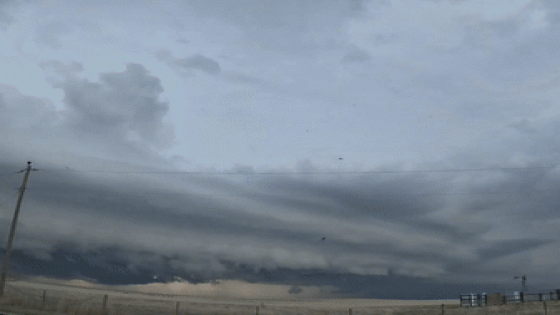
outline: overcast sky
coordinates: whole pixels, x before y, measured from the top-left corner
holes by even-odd
[[[36,273],[50,273],[48,265],[65,259],[68,267],[55,274],[95,278],[111,282],[98,274],[86,274],[81,264],[126,270],[122,283],[179,275],[192,281],[238,279],[256,282],[305,285],[322,284],[349,293],[348,279],[374,279],[396,283],[456,285],[456,290],[520,287],[514,275],[526,274],[532,291],[555,289],[560,279],[560,165],[560,106],[560,2],[553,0],[483,0],[197,1],[2,1],[0,7],[0,239],[5,244],[22,173],[28,159],[39,170],[31,174],[23,205],[14,246],[20,256],[34,261],[32,265],[20,259],[20,270]],[[364,296],[381,296],[369,290],[350,293]],[[397,291],[391,297],[411,297]]]

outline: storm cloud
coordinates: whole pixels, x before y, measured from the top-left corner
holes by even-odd
[[[165,50],[160,50],[156,55],[160,60],[165,61],[170,67],[174,68],[178,71],[191,69],[195,70],[199,70],[207,73],[212,75],[216,75],[220,73],[221,69],[219,63],[212,59],[198,54],[191,57],[183,58],[174,58],[169,51]]]
[[[4,30],[6,29],[8,25],[12,23],[14,18],[13,17],[9,12],[9,10],[13,5],[14,1],[7,0],[4,0],[0,1],[0,30]]]
[[[366,51],[357,49],[355,49],[355,48],[351,50],[343,57],[341,62],[344,64],[351,63],[361,63],[366,62],[371,59],[371,57]]]
[[[129,63],[125,71],[101,74],[98,83],[92,82],[74,77],[72,70],[77,71],[81,70],[81,65],[76,65],[70,69],[66,66],[55,63],[44,63],[44,67],[54,67],[56,71],[65,74],[64,80],[54,84],[54,87],[62,89],[65,96],[62,102],[66,105],[65,118],[65,124],[76,132],[100,137],[109,136],[114,139],[118,138],[124,141],[138,142],[159,147],[164,147],[170,145],[173,139],[173,130],[162,121],[169,107],[167,103],[158,100],[159,94],[164,91],[158,78],[150,76],[148,71],[142,65]]]
[[[5,48],[0,68],[0,108],[0,225],[8,229],[25,162],[32,161],[34,166],[24,200],[15,243],[14,268],[23,273],[69,278],[86,278],[105,283],[123,284],[171,281],[179,277],[193,283],[209,283],[223,279],[283,284],[283,293],[297,295],[311,286],[330,286],[339,294],[363,297],[456,298],[456,294],[474,291],[512,290],[518,287],[512,276],[525,273],[536,290],[554,289],[560,278],[559,233],[560,145],[557,138],[560,129],[558,63],[560,9],[554,2],[518,0],[507,6],[491,1],[474,7],[467,1],[424,1],[413,8],[401,1],[248,2],[213,5],[198,1],[173,2],[172,6],[103,3],[75,4],[70,18],[62,5],[47,8],[36,2],[9,13],[13,18],[0,37]]]

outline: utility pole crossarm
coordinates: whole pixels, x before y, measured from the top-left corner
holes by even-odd
[[[7,244],[5,253],[3,259],[1,275],[0,280],[0,298],[4,295],[5,282],[6,282],[10,256],[12,248],[15,231],[20,210],[21,204],[26,187],[30,172],[35,169],[32,168],[30,160],[27,164],[27,168],[21,171],[21,172],[25,171],[24,179],[23,180],[22,185],[19,190],[19,194],[13,218],[11,225]]]

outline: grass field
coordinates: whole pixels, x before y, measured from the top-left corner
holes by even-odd
[[[17,280],[9,282],[6,288],[6,294],[0,301],[0,310],[20,314],[42,314],[105,315],[192,314],[208,315],[212,314],[275,315],[295,314],[308,315],[324,315],[333,314],[359,315],[372,314],[403,315],[470,314],[474,315],[491,314],[560,314],[560,305],[557,301],[538,302],[500,306],[474,307],[460,307],[458,301],[428,301],[357,299],[297,299],[275,298],[262,299],[198,296],[169,293],[143,292],[139,289],[129,291],[125,288],[97,285],[81,281],[77,282]]]

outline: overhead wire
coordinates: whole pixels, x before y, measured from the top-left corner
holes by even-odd
[[[523,189],[503,191],[466,191],[444,192],[439,192],[417,193],[412,192],[392,193],[385,193],[381,192],[369,193],[366,195],[369,197],[392,197],[415,196],[422,197],[452,195],[502,195],[528,193],[547,193],[560,191],[560,187],[559,189]],[[259,192],[231,193],[218,193],[210,192],[212,193],[184,192],[153,192],[143,191],[137,193],[143,195],[157,195],[180,196],[190,196],[194,195],[199,196],[228,196],[245,197],[249,198],[252,196],[291,196],[295,198],[302,197],[294,192],[275,193],[273,192]],[[46,186],[37,186],[33,187],[27,187],[27,190],[33,190],[46,188]],[[317,197],[321,195],[313,195]]]
[[[41,169],[41,173],[90,173],[113,174],[145,174],[168,175],[234,175],[238,176],[257,175],[327,175],[350,174],[398,174],[421,173],[448,173],[471,172],[505,171],[524,170],[553,169],[556,165],[548,166],[510,167],[472,168],[439,169],[425,170],[382,170],[360,171],[323,171],[301,172],[235,172],[231,171],[223,172],[193,171],[152,171],[140,170],[122,171],[101,169],[95,170],[79,170],[57,169]],[[518,194],[524,192],[550,192],[559,190],[537,190],[521,189],[523,190],[505,191],[474,191],[452,192],[409,193],[374,193],[369,196],[423,196],[446,195],[488,195],[511,194]],[[235,196],[240,194],[232,193],[205,193],[183,192],[144,192],[141,194],[158,195],[197,195],[220,196]],[[44,188],[40,186],[26,187],[32,190]],[[11,173],[0,173],[0,174],[16,175],[20,172],[13,172]],[[259,195],[259,193],[254,194]]]
[[[249,172],[227,171],[210,172],[208,171],[148,171],[134,170],[128,171],[106,170],[69,170],[43,169],[42,171],[46,173],[97,173],[120,174],[163,174],[194,175],[274,175],[310,175],[351,174],[395,174],[418,173],[446,173],[469,172],[503,171],[515,170],[548,169],[554,168],[558,165],[553,165],[549,166],[514,167],[469,168],[442,169],[422,170],[381,170],[359,171],[320,171],[298,172],[290,172],[286,171],[280,172],[269,171],[263,172]]]
[[[15,172],[16,171],[12,172],[0,172],[0,176],[3,175],[7,176],[10,175],[15,175],[19,173],[20,172]]]

